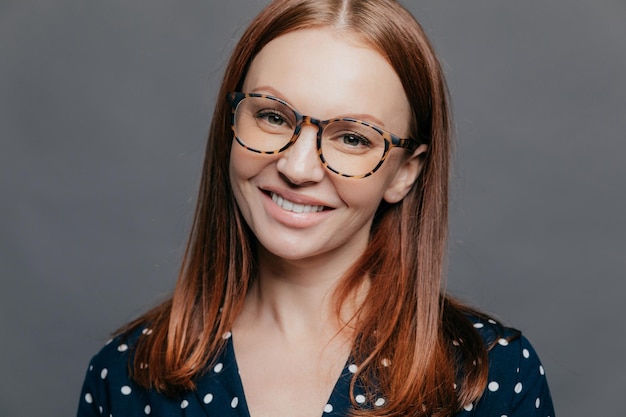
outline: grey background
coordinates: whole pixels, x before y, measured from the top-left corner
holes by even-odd
[[[242,28],[265,1],[65,0],[0,0],[0,416],[73,416],[86,366],[112,330],[164,298],[173,285],[192,213],[207,128],[223,66]],[[454,175],[449,281],[450,290],[523,330],[535,345],[545,364],[559,416],[622,416],[626,342],[622,308],[626,291],[625,196],[626,164],[626,4],[625,0],[483,1],[404,1],[427,29],[444,63],[454,102],[458,140]]]

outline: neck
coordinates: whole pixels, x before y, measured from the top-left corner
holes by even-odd
[[[295,261],[277,259],[270,254],[261,252],[259,258],[259,279],[250,287],[241,319],[249,318],[254,321],[255,325],[263,327],[268,331],[277,332],[286,339],[301,340],[305,338],[328,338],[346,331],[345,324],[355,313],[361,299],[366,290],[366,286],[342,305],[341,310],[338,315],[333,295],[342,277],[351,265],[337,265],[333,262]]]

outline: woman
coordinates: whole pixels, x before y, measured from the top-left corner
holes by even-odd
[[[77,415],[302,416],[334,415],[411,416],[535,416],[554,415],[542,367],[528,342],[518,333],[451,299],[441,291],[447,223],[447,199],[450,128],[445,82],[438,62],[422,30],[406,10],[393,1],[276,0],[260,13],[243,35],[227,67],[212,122],[195,218],[179,279],[172,298],[123,328],[90,363]]]

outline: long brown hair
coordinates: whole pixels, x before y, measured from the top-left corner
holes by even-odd
[[[381,203],[374,220],[368,248],[344,277],[335,295],[337,310],[367,276],[371,281],[371,287],[358,313],[350,323],[356,334],[353,354],[361,365],[353,380],[360,378],[387,397],[386,406],[354,414],[394,416],[449,415],[480,396],[485,386],[488,368],[486,348],[466,316],[471,310],[446,296],[442,291],[446,246],[449,167],[451,129],[446,85],[439,62],[424,32],[408,11],[392,0],[276,0],[264,9],[249,26],[236,46],[225,71],[211,125],[194,221],[177,284],[170,299],[123,328],[123,333],[147,324],[152,330],[151,337],[138,339],[131,370],[136,383],[170,394],[194,388],[194,381],[223,347],[223,335],[230,329],[241,307],[250,282],[256,277],[254,238],[238,211],[231,189],[228,173],[231,142],[230,109],[225,99],[228,92],[239,90],[252,60],[267,43],[279,36],[299,29],[324,26],[356,34],[385,57],[401,79],[413,112],[412,135],[428,142],[420,177],[406,197],[397,204]]]

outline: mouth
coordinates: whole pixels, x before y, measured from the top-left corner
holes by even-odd
[[[282,197],[275,193],[271,192],[268,194],[270,194],[272,201],[284,210],[296,213],[313,213],[320,212],[326,209],[326,206],[316,205],[301,204],[290,201]]]

